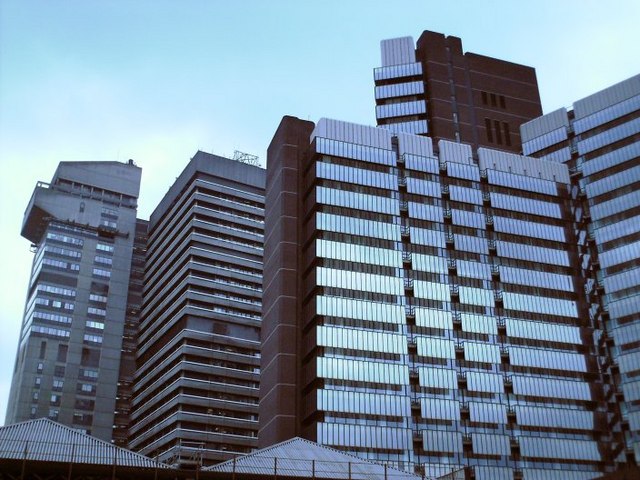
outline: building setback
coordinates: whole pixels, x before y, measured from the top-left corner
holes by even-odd
[[[181,466],[197,463],[210,464],[252,451],[257,444],[258,390],[259,376],[265,172],[262,168],[198,151],[151,215],[144,281],[142,319],[139,333],[130,443],[130,448],[169,464]]]
[[[468,465],[477,479],[527,478],[588,479],[614,468],[603,379],[600,373],[577,252],[569,172],[565,165],[493,150],[440,140],[436,157],[430,138],[324,119],[316,124],[285,116],[268,150],[262,364],[259,443],[263,446],[299,436],[364,457],[436,477]]]
[[[6,417],[6,424],[42,417],[47,417],[107,441],[114,437],[114,410],[121,417],[127,417],[126,400],[116,402],[116,398],[126,399],[126,373],[120,370],[125,325],[129,322],[127,313],[128,293],[136,227],[136,213],[141,170],[130,161],[126,164],[115,162],[60,162],[50,184],[38,182],[24,216],[22,235],[33,243],[34,258]]]
[[[581,200],[574,213],[585,285],[591,305],[590,316],[597,328],[597,345],[601,358],[600,366],[603,377],[612,383],[606,394],[609,410],[609,438],[614,442],[615,454],[620,461],[639,462],[640,456],[640,312],[640,74],[574,103],[572,110],[560,109],[521,126],[525,153],[568,165],[572,175],[573,196]]]
[[[440,139],[459,141],[471,144],[474,150],[479,147],[497,148],[517,153],[521,153],[520,125],[542,114],[535,69],[522,65],[463,51],[460,38],[424,31],[415,46],[412,36],[381,41],[382,66],[374,70],[376,109],[376,117],[379,126],[398,132],[427,135],[433,138],[435,149]]]

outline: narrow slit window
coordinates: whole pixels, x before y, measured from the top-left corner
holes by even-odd
[[[507,146],[511,146],[512,145],[510,137],[510,131],[509,126],[507,122],[503,122],[503,128],[505,143]]]
[[[485,119],[485,126],[487,138],[488,142],[493,142],[492,127],[490,119],[486,118]]]
[[[501,144],[502,144],[502,136],[501,132],[500,123],[498,120],[494,120],[495,130],[496,139],[496,143]]]

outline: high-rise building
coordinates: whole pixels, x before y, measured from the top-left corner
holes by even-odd
[[[163,462],[183,466],[215,463],[241,453],[248,453],[257,445],[264,206],[265,171],[259,167],[198,151],[191,160],[150,217],[140,329],[138,337],[137,370],[135,378],[130,448]]]
[[[614,468],[604,381],[600,372],[576,243],[569,170],[566,165],[500,151],[440,140],[436,156],[430,138],[325,119],[315,124],[285,116],[268,150],[262,339],[263,337],[259,443],[266,446],[296,435],[368,458],[437,476],[465,466],[473,469],[476,479],[589,479]]]
[[[141,170],[130,161],[126,163],[110,162],[60,162],[50,184],[38,182],[24,216],[22,235],[33,244],[34,257],[6,418],[8,424],[39,417],[47,417],[109,441],[114,438],[114,410],[121,417],[127,416],[126,393],[127,372],[121,371],[121,361],[128,320],[128,291],[136,231],[136,213]]]
[[[435,149],[440,139],[459,141],[472,145],[473,149],[483,146],[518,153],[522,150],[519,129],[521,124],[542,114],[535,70],[530,67],[463,51],[460,38],[424,31],[415,45],[411,36],[381,41],[382,66],[374,71],[377,124],[392,131],[426,135],[433,137]]]
[[[525,153],[568,165],[571,173],[574,196],[581,200],[575,211],[576,232],[588,297],[591,303],[590,316],[596,327],[596,340],[601,359],[600,367],[603,376],[611,384],[605,395],[610,405],[609,434],[615,444],[614,454],[622,461],[640,462],[640,192],[640,74],[574,103],[572,110],[561,109],[522,125],[523,145]]]

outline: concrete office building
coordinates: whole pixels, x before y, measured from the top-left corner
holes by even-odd
[[[316,124],[285,116],[268,150],[262,339],[263,337],[259,443],[264,446],[299,436],[364,457],[435,477],[465,466],[472,468],[476,479],[589,479],[614,469],[604,382],[600,372],[575,239],[569,169],[566,165],[493,150],[440,140],[435,156],[431,138],[324,119]]]
[[[522,125],[523,145],[525,153],[568,165],[572,175],[573,196],[580,200],[574,214],[585,285],[591,305],[590,316],[597,328],[596,338],[602,374],[611,384],[607,391],[609,436],[614,443],[614,452],[619,461],[640,462],[640,318],[640,74],[576,102],[571,110],[561,109]]]
[[[530,67],[463,51],[460,38],[424,31],[415,45],[411,36],[381,41],[382,66],[374,70],[377,124],[392,131],[426,135],[433,137],[435,149],[440,139],[459,141],[472,145],[474,150],[481,146],[521,153],[519,128],[521,124],[542,114],[535,70]]]
[[[136,213],[141,170],[130,161],[126,164],[115,162],[60,162],[50,184],[38,182],[24,216],[22,235],[31,242],[35,253],[20,336],[6,419],[9,424],[33,418],[47,417],[77,429],[81,429],[103,440],[111,441],[114,436],[114,410],[120,417],[127,416],[126,392],[120,387],[126,383],[127,373],[121,371],[121,354],[127,317],[129,283],[136,230]]]
[[[139,332],[130,444],[130,448],[163,462],[182,467],[194,464],[210,464],[252,451],[257,445],[263,238],[264,226],[264,193],[265,171],[258,167],[198,151],[151,215],[144,280],[142,319]]]

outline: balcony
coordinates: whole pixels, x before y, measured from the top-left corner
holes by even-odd
[[[411,252],[403,252],[402,255],[402,259],[403,263],[408,264],[410,264],[412,261],[412,256]]]
[[[405,278],[404,281],[404,289],[407,290],[413,290],[414,286],[414,280],[410,278]]]
[[[445,234],[445,243],[448,244],[453,245],[454,243],[454,234],[449,232]]]

